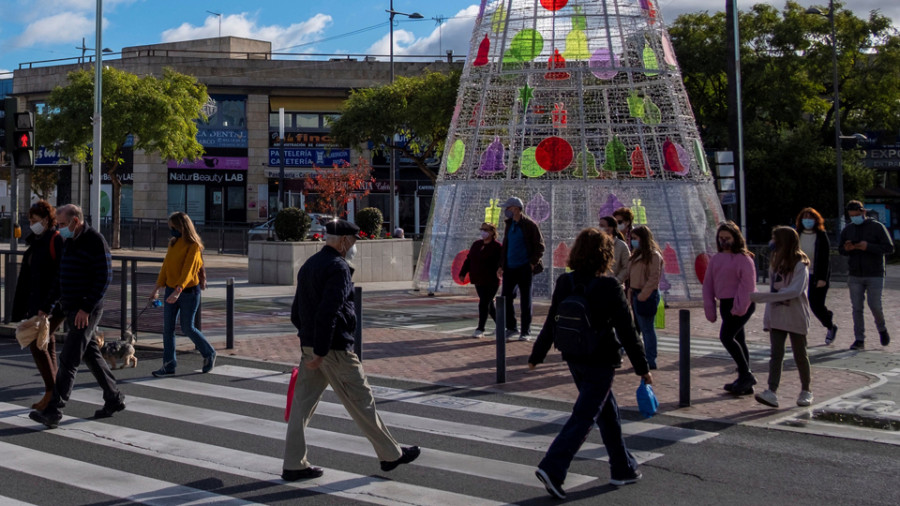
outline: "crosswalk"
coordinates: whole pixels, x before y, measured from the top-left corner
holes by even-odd
[[[74,391],[66,414],[57,430],[46,430],[28,418],[27,396],[0,394],[0,504],[137,502],[147,504],[244,504],[292,502],[302,497],[328,496],[330,504],[492,505],[525,502],[546,496],[542,486],[534,477],[534,468],[569,413],[530,405],[417,389],[373,386],[381,416],[400,443],[422,446],[422,456],[414,463],[391,473],[380,473],[373,450],[332,393],[326,392],[306,433],[312,462],[327,469],[320,479],[287,483],[280,480],[281,454],[286,427],[283,416],[289,371],[222,363],[208,375],[192,374],[162,378],[137,376],[119,380],[128,409],[107,420],[80,419],[76,414],[89,414],[102,403],[101,391],[87,382]],[[623,429],[639,463],[659,459],[676,444],[698,445],[718,436],[714,433],[648,422],[625,422]],[[595,432],[581,449],[565,482],[568,489],[605,483],[608,474],[607,455]],[[21,483],[53,483],[42,494]]]

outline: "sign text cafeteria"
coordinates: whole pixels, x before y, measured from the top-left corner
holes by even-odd
[[[345,161],[350,162],[350,149],[342,149],[310,148],[307,149],[285,148],[285,167],[312,167],[313,165],[321,167],[330,167],[334,164],[342,165]],[[279,148],[269,148],[269,166],[280,166]]]

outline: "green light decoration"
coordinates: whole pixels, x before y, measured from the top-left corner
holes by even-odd
[[[496,10],[491,17],[491,30],[495,33],[501,33],[504,29],[506,24],[507,14],[504,5],[500,4]]]
[[[606,143],[605,151],[606,159],[603,165],[603,169],[610,172],[629,171],[631,170],[626,152],[626,147],[618,137],[619,136],[615,136]]]
[[[485,217],[484,222],[492,224],[496,227],[499,226],[499,222],[501,210],[499,206],[498,206],[500,199],[489,199],[489,205],[485,209]]]
[[[531,29],[523,29],[514,36],[504,57],[518,62],[533,61],[543,51],[544,43],[543,37],[538,31]]]
[[[581,6],[576,6],[572,6],[576,14],[572,18],[573,29],[567,34],[565,50],[562,56],[567,60],[573,61],[582,60],[587,60],[591,57],[588,48],[588,39],[585,31],[587,26],[585,16],[583,15]]]
[[[699,139],[694,139],[692,142],[695,157],[697,161],[700,170],[703,175],[709,175],[710,171],[707,159],[702,146]]]
[[[596,178],[600,176],[600,174],[596,167],[596,161],[594,155],[589,152],[586,151],[580,152],[576,155],[575,164],[572,175],[577,178],[585,178],[584,169],[587,168],[587,178]]]
[[[661,124],[662,118],[662,114],[660,108],[651,100],[649,96],[645,96],[643,100],[643,107],[644,113],[643,120],[645,124],[653,126]]]
[[[448,155],[447,164],[447,171],[452,174],[458,171],[462,164],[465,156],[465,143],[461,140],[457,139],[452,145]]]
[[[626,100],[627,102],[630,116],[637,118],[643,118],[644,114],[644,101],[639,95],[637,91],[633,90],[629,92],[629,95]]]
[[[643,51],[644,74],[649,77],[656,76],[660,73],[658,72],[659,67],[657,58],[655,53],[649,44],[645,44]]]
[[[533,98],[534,89],[527,84],[523,87],[519,88],[518,89],[519,94],[518,99],[522,103],[523,107],[523,112],[527,111],[529,103]]]
[[[521,170],[522,174],[528,177],[535,178],[543,176],[546,172],[538,163],[536,157],[537,147],[529,147],[522,151],[520,162]]]
[[[646,208],[642,204],[642,199],[632,199],[632,207],[631,207],[634,217],[634,223],[640,225],[646,225],[647,223]]]

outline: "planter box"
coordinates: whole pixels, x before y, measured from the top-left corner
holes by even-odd
[[[307,258],[319,251],[326,244],[321,241],[286,242],[266,241],[251,241],[249,245],[248,260],[248,279],[251,284],[296,285],[297,273]],[[408,239],[386,239],[384,240],[360,240],[356,241],[357,253],[352,263],[355,269],[353,281],[357,283],[366,282],[411,281],[415,265],[413,257],[413,241]]]

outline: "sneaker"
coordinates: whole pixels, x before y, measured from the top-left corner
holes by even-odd
[[[201,371],[204,373],[208,373],[215,367],[215,363],[217,355],[214,351],[211,356],[204,358],[203,366]]]
[[[483,338],[484,336],[484,331],[482,330],[475,330],[472,336],[472,337],[477,339],[479,338]]]
[[[311,479],[323,476],[324,470],[318,467],[311,466],[304,469],[294,470],[283,469],[283,472],[281,476],[283,480],[291,482],[303,479]]]
[[[764,391],[755,395],[756,401],[760,403],[771,407],[778,408],[779,406],[777,395],[771,390],[768,389]]]
[[[734,395],[740,396],[753,394],[754,392],[753,386],[758,382],[752,374],[748,374],[747,376],[738,378],[732,385],[730,392]]]
[[[879,331],[881,343],[882,346],[888,346],[890,342],[890,336],[887,330]]]
[[[507,330],[506,335],[506,341],[509,342],[518,340],[519,336],[520,335],[518,331],[513,329],[514,330]]]
[[[797,405],[803,407],[810,406],[814,398],[813,394],[807,390],[802,390],[798,397],[797,401]]]
[[[400,458],[394,461],[381,461],[380,464],[382,471],[390,471],[402,464],[407,464],[412,462],[418,458],[421,452],[419,446],[413,446],[409,447],[401,447],[402,454]]]
[[[539,468],[534,472],[537,477],[544,485],[549,494],[558,499],[566,499],[566,494],[562,487],[562,483],[553,481],[543,469]]]
[[[635,483],[642,478],[642,473],[637,470],[631,472],[631,474],[627,476],[618,478],[611,478],[609,482],[611,485],[618,486],[622,486]]]
[[[114,403],[105,403],[103,407],[95,412],[94,417],[95,419],[108,418],[113,416],[117,412],[123,411],[126,407],[123,401],[124,399],[124,395],[120,400]]]
[[[164,366],[159,369],[150,373],[155,377],[159,377],[171,375],[175,374],[174,368],[173,370],[169,370],[164,367],[166,366]]]
[[[36,411],[31,411],[29,414],[29,418],[44,425],[48,428],[52,429],[57,428],[62,417],[62,413],[55,409],[54,410]]]
[[[525,332],[521,333],[518,339],[519,341],[534,342],[536,338],[529,333],[528,332]]]
[[[850,346],[849,350],[863,350],[865,349],[865,345],[864,341],[858,340],[857,340]]]
[[[831,345],[835,339],[838,328],[835,324],[832,327],[828,329],[826,335],[825,340],[825,344],[827,345]]]

